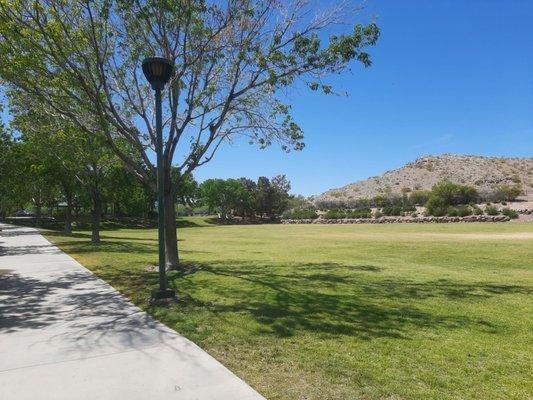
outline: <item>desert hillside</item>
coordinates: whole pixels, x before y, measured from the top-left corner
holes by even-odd
[[[521,186],[525,196],[531,199],[533,195],[533,157],[520,158],[487,157],[481,156],[444,154],[437,156],[425,156],[407,164],[401,168],[385,172],[384,174],[353,183],[340,188],[330,190],[316,197],[315,200],[346,200],[364,198],[371,198],[378,195],[400,193],[415,190],[428,190],[439,181],[446,179],[457,183],[470,185],[474,187],[481,193],[490,193],[497,185],[504,184]]]

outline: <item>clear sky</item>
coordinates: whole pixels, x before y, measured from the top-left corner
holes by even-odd
[[[266,150],[260,150],[245,143],[237,143],[224,147],[213,161],[196,171],[196,179],[201,180],[212,177],[269,176],[284,173],[292,181],[293,193],[312,195],[396,168],[422,155],[448,153],[500,156],[533,156],[533,0],[432,1],[428,0],[369,0],[360,18],[363,23],[376,18],[382,32],[378,45],[370,49],[374,64],[367,70],[355,66],[352,72],[330,80],[337,89],[349,91],[349,97],[324,96],[298,88],[290,97],[296,119],[305,131],[307,147],[301,152],[285,154],[276,147]]]

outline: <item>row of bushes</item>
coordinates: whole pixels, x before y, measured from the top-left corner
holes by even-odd
[[[314,219],[318,218],[318,214],[317,214],[316,210],[310,209],[295,209],[287,211],[282,215],[283,220],[284,219]]]
[[[484,214],[488,215],[493,216],[502,214],[507,216],[512,219],[518,218],[518,214],[516,211],[509,208],[505,208],[500,211],[496,206],[492,205],[487,205],[484,210],[475,204],[467,205],[463,204],[456,206],[449,206],[444,209],[433,210],[432,214],[429,210],[425,212],[427,215],[438,216],[455,216],[462,217],[472,215],[482,215]]]
[[[485,215],[493,216],[502,214],[512,219],[518,218],[518,213],[514,210],[507,208],[500,210],[496,207],[492,205],[487,205],[484,210],[476,204],[468,205],[448,206],[442,213],[432,216],[439,216],[462,217],[473,215]],[[361,208],[353,210],[330,210],[323,214],[323,219],[346,219],[369,218],[379,218],[383,216],[416,216],[416,213],[408,212],[412,210],[403,211],[402,209],[389,210],[385,208],[376,211],[373,216],[370,208]],[[298,209],[291,210],[283,214],[282,219],[315,219],[319,217],[315,209]],[[428,216],[433,214],[426,213]]]
[[[334,219],[357,218],[372,218],[372,212],[370,208],[366,207],[367,208],[361,208],[353,210],[330,210],[325,213],[323,217],[327,219]]]

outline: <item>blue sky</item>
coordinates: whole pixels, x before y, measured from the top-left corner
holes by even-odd
[[[225,146],[214,160],[196,171],[197,180],[203,180],[211,177],[270,176],[283,173],[292,181],[293,193],[311,195],[396,168],[422,155],[448,153],[500,156],[533,156],[533,1],[523,0],[443,1],[369,0],[360,18],[363,23],[376,18],[382,32],[378,45],[370,50],[375,64],[367,70],[354,65],[352,72],[329,80],[337,89],[349,91],[349,97],[324,96],[297,88],[290,96],[295,118],[305,131],[307,147],[301,152],[285,154],[277,148],[260,150],[243,142]]]

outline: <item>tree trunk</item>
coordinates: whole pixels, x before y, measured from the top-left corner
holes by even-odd
[[[65,234],[71,234],[72,232],[72,194],[68,193],[67,192],[66,197],[67,206],[65,210],[64,231]]]
[[[165,216],[165,237],[166,259],[166,269],[179,269],[179,260],[178,245],[176,223],[176,216],[174,198],[172,189],[168,190],[165,190],[164,200]]]
[[[91,191],[93,204],[92,217],[92,232],[91,241],[94,245],[100,243],[100,228],[102,209],[102,203],[99,188],[95,188]]]
[[[42,206],[39,204],[36,205],[36,210],[35,225],[36,227],[40,227],[41,225],[42,209]]]
[[[165,224],[164,228],[166,261],[166,268],[170,270],[175,270],[179,269],[179,260],[178,245],[176,223],[175,198],[175,189],[171,177],[171,170],[168,166],[164,171],[164,200]]]

